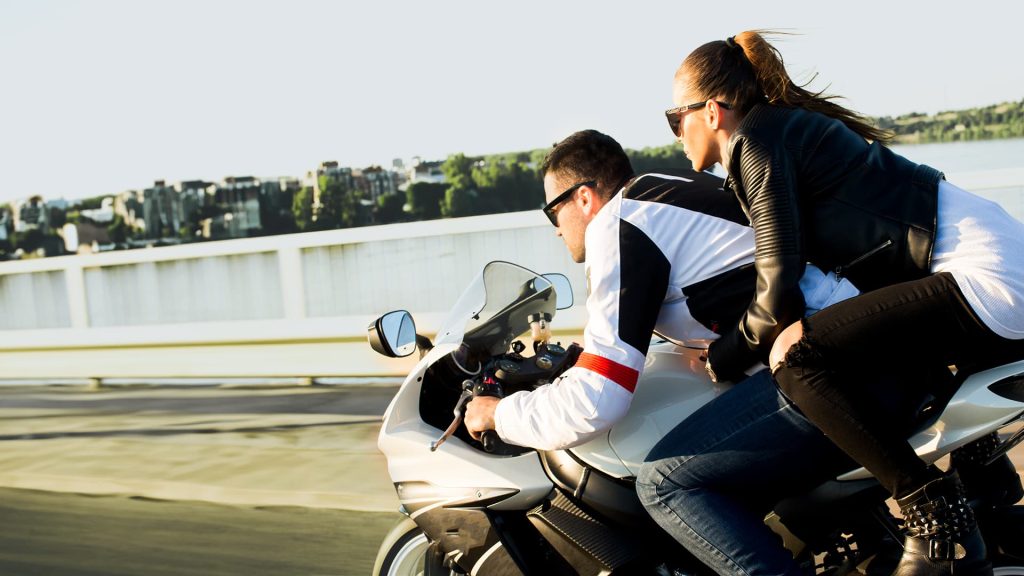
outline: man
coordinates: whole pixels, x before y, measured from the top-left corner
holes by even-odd
[[[502,399],[479,397],[468,404],[464,423],[473,437],[493,428],[505,442],[547,450],[575,446],[607,431],[628,410],[653,332],[674,341],[717,338],[717,326],[730,327],[744,311],[755,289],[753,232],[733,195],[722,190],[722,180],[706,173],[686,172],[684,177],[650,173],[634,176],[627,156],[615,140],[592,129],[573,134],[552,149],[542,167],[547,205],[544,210],[576,262],[585,263],[588,291],[584,351],[576,364],[555,381],[531,392],[519,392]],[[641,499],[658,524],[719,573],[798,573],[801,569],[763,522],[764,514],[783,496],[805,490],[853,465],[779,393],[765,370],[712,401],[669,433],[651,452],[636,482]],[[801,284],[810,311],[857,293],[853,286],[809,266]],[[743,502],[734,502],[731,495],[737,483],[745,485]]]
[[[588,323],[584,332],[584,351],[576,365],[550,386],[502,399],[478,398],[468,405],[465,423],[472,435],[493,428],[505,442],[542,449],[557,449],[580,444],[609,428],[628,409],[653,332],[675,342],[715,339],[717,326],[728,326],[741,315],[754,290],[754,233],[734,196],[722,190],[722,180],[710,174],[686,171],[684,176],[645,174],[634,177],[628,157],[614,138],[589,129],[569,136],[550,152],[542,167],[547,205],[544,209],[576,262],[585,263],[588,282]],[[811,267],[803,283],[813,309],[857,293],[853,287]]]

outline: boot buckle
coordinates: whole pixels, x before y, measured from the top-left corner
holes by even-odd
[[[929,558],[932,560],[951,561],[961,559],[966,556],[966,550],[962,545],[955,542],[950,539],[934,539],[929,541]]]

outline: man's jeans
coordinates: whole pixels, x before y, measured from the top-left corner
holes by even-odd
[[[777,389],[768,370],[762,370],[709,403],[676,427],[652,449],[637,479],[637,492],[652,518],[693,554],[719,574],[750,575],[804,574],[778,536],[763,523],[764,517],[780,499],[807,490],[856,466],[790,403]]]

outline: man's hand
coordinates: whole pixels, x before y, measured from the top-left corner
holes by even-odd
[[[479,396],[470,401],[466,406],[466,410],[464,419],[464,423],[472,438],[479,441],[481,433],[486,430],[491,430],[495,429],[494,413],[497,405],[501,399],[489,396]]]

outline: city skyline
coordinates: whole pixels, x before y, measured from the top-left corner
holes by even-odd
[[[125,194],[138,193],[150,188],[171,187],[196,183],[217,187],[236,180],[254,180],[259,182],[276,183],[294,182],[301,186],[313,186],[320,170],[326,165],[331,164],[340,165],[337,161],[325,160],[316,163],[300,174],[279,174],[271,175],[249,174],[229,174],[210,179],[192,178],[169,179],[163,178],[155,178],[146,183],[131,188],[88,196],[77,197],[65,196],[53,196],[39,193],[0,200],[0,205],[23,202],[39,196],[47,204],[55,201],[73,205],[86,200],[93,200],[100,198],[121,196]],[[348,169],[357,174],[365,171],[378,169],[408,177],[413,165],[405,164],[403,168],[376,165],[364,166],[340,166],[344,169]],[[425,164],[440,164],[443,160],[424,160]]]
[[[31,196],[78,199],[143,188],[155,181],[218,180],[230,175],[299,177],[325,159],[351,167],[390,166],[393,158],[442,160],[450,154],[481,155],[542,148],[579,129],[596,127],[633,149],[672,143],[660,112],[671,105],[671,77],[682,58],[697,45],[751,28],[777,28],[797,33],[776,43],[796,80],[819,76],[810,86],[847,97],[844,103],[864,114],[882,116],[965,108],[1019,100],[1024,94],[1024,76],[1002,69],[1020,51],[1015,42],[1021,7],[984,1],[967,12],[951,2],[863,3],[848,14],[815,2],[792,2],[787,8],[741,1],[711,12],[667,1],[623,8],[616,4],[524,2],[511,6],[450,2],[435,6],[408,1],[353,5],[315,2],[152,2],[47,0],[35,3],[0,0],[0,71],[9,82],[0,99],[0,203]]]

